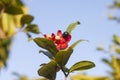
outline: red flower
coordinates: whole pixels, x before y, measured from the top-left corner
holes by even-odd
[[[68,47],[68,43],[71,39],[71,35],[67,32],[62,33],[62,32],[63,31],[59,30],[58,29],[57,34],[56,36],[53,32],[51,35],[44,35],[44,37],[50,40],[54,41],[55,44],[58,50],[66,49]]]

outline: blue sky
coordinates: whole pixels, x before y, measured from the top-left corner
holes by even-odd
[[[119,24],[118,24],[114,21],[112,21],[108,20],[107,15],[110,11],[107,7],[108,3],[112,4],[112,0],[62,0],[58,1],[54,0],[24,0],[25,4],[27,5],[29,9],[29,13],[35,17],[34,21],[32,22],[38,24],[40,31],[43,33],[51,34],[52,32],[56,33],[58,29],[65,31],[68,25],[71,23],[79,20],[81,23],[72,33],[72,39],[70,43],[71,44],[79,39],[82,39],[89,40],[89,42],[83,42],[78,45],[75,49],[67,65],[69,67],[78,61],[87,60],[93,61],[96,65],[96,67],[90,70],[85,71],[90,75],[95,75],[100,76],[107,75],[106,70],[111,70],[109,67],[101,62],[101,58],[109,58],[109,54],[102,53],[95,50],[99,43],[100,42],[102,41],[105,47],[107,48],[110,43],[111,45],[112,35],[115,34],[120,34],[119,30],[120,30]],[[19,73],[24,75],[24,74],[31,78],[38,77],[37,70],[39,69],[39,65],[42,63],[46,63],[50,60],[47,57],[42,54],[38,53],[40,49],[33,41],[29,42],[27,40],[27,36],[23,33],[19,33],[14,37],[14,41],[12,45],[10,56],[8,63],[8,67],[6,69],[2,70],[0,76],[0,80],[12,80],[16,78],[16,77],[11,74],[11,73],[15,71]],[[64,79],[62,73],[60,72],[57,76],[57,80],[61,80]],[[42,36],[40,35],[32,35],[35,37]]]

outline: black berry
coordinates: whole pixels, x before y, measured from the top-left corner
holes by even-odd
[[[67,38],[69,34],[66,30],[62,35],[64,38]]]

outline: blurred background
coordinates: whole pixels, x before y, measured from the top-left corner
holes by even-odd
[[[74,64],[74,63],[79,61],[86,60],[93,61],[96,65],[96,67],[89,70],[86,70],[85,73],[91,76],[109,76],[108,72],[106,71],[112,71],[112,69],[101,61],[102,58],[105,58],[109,60],[111,59],[111,54],[108,52],[100,52],[95,49],[99,46],[103,44],[104,48],[108,50],[108,46],[113,44],[112,38],[113,39],[113,34],[120,34],[120,26],[119,21],[115,20],[110,20],[109,16],[113,15],[120,16],[119,12],[116,8],[112,8],[112,10],[110,5],[114,4],[114,0],[78,0],[62,0],[58,1],[54,0],[47,1],[47,0],[42,1],[40,0],[23,0],[23,1],[28,8],[28,12],[33,16],[34,16],[34,21],[32,22],[38,25],[41,32],[47,34],[56,33],[59,29],[63,31],[65,31],[69,24],[76,21],[80,21],[81,24],[72,32],[72,39],[69,45],[76,41],[80,39],[88,40],[90,42],[83,42],[81,43],[75,48],[73,53],[67,65],[69,67]],[[27,37],[24,32],[19,32],[13,37],[13,41],[11,47],[9,58],[7,62],[7,67],[5,68],[0,71],[0,80],[13,80],[17,78],[16,76],[12,74],[12,72],[16,72],[22,75],[26,75],[30,78],[34,78],[39,77],[37,71],[39,68],[41,63],[46,63],[50,60],[47,57],[42,54],[39,54],[39,52],[40,48],[32,41],[29,42]],[[64,78],[63,73],[61,72],[57,74],[57,80],[63,80]],[[42,36],[41,34],[32,34],[33,38],[37,37]],[[83,72],[79,72],[77,73],[81,73]]]

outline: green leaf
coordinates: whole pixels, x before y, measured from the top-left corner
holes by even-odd
[[[21,7],[13,6],[12,5],[7,7],[6,6],[5,12],[9,14],[14,15],[23,14],[22,8]]]
[[[120,53],[120,48],[118,48],[116,49],[115,50],[119,55]]]
[[[93,62],[89,61],[81,61],[79,62],[78,62],[71,67],[69,72],[71,72],[81,70],[85,70],[95,67],[95,64]]]
[[[23,15],[21,19],[21,23],[22,25],[27,24],[29,24],[33,21],[34,17],[32,15],[26,14],[27,15]]]
[[[114,73],[115,71],[116,75],[120,75],[120,71],[119,73],[120,69],[119,64],[116,57],[114,56],[112,56],[112,66],[114,70]]]
[[[16,1],[16,5],[21,6],[23,6],[25,4],[21,1],[23,0],[14,0]]]
[[[117,62],[119,65],[120,67],[120,59],[119,58],[115,59],[117,60]]]
[[[114,2],[114,6],[118,8],[120,8],[120,1],[119,0],[115,0]]]
[[[112,65],[110,61],[104,58],[103,57],[102,61],[110,66]]]
[[[40,50],[39,53],[42,53],[51,59],[53,59],[54,56],[49,52],[47,51]]]
[[[65,72],[69,72],[69,69],[65,66],[62,67]]]
[[[64,50],[60,50],[56,55],[55,59],[58,64],[62,67],[65,66],[69,59],[73,51],[73,49],[69,47],[68,49]]]
[[[120,37],[116,35],[114,35],[113,38],[114,38],[114,42],[119,45],[120,45]]]
[[[68,26],[67,31],[70,35],[72,31],[75,27],[76,28],[77,25],[81,23],[78,21],[74,23],[73,23]]]
[[[27,27],[25,28],[25,32],[30,32],[38,34],[39,33],[39,29],[37,25],[35,24],[31,24],[27,25]]]
[[[56,72],[57,64],[55,61],[52,61],[50,62],[39,69],[38,72],[39,75],[49,79],[51,80],[55,80],[56,76]]]
[[[1,2],[8,5],[9,4],[11,4],[11,0],[0,0]]]
[[[23,76],[20,77],[20,80],[28,80],[28,77],[23,75]]]
[[[58,52],[58,51],[53,41],[51,40],[49,40],[45,38],[35,38],[34,40],[35,42],[38,46],[47,50],[55,57],[57,52]]]
[[[79,40],[77,41],[70,46],[73,50],[74,47],[76,47],[76,45],[83,41],[87,41],[85,40]]]
[[[3,6],[0,2],[0,12],[2,10]]]

